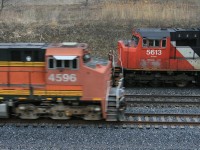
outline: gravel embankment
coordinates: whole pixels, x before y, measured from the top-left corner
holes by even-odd
[[[124,129],[102,128],[100,129],[91,125],[84,128],[72,128],[74,127],[66,128],[57,128],[53,127],[43,128],[31,128],[33,127],[21,128],[23,127],[17,128],[12,126],[0,127],[0,149],[4,150],[8,150],[12,149],[17,150],[47,150],[51,149],[56,150],[63,150],[70,149],[68,150],[99,149],[107,149],[111,150],[122,149],[138,149],[188,149],[199,149],[200,145],[199,141],[200,139],[200,132],[199,128],[195,128],[191,129],[190,128],[180,129],[179,128],[175,129],[170,128],[166,129],[161,128],[157,129],[152,128],[150,129],[141,129],[137,128],[131,129],[130,128]]]

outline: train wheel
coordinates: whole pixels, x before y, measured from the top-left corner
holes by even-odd
[[[125,82],[125,86],[128,87],[136,86],[136,82],[132,79],[131,78],[127,78]]]
[[[36,106],[32,104],[22,104],[18,106],[15,111],[16,113],[19,117],[19,118],[24,119],[37,119],[40,117],[36,114],[38,114],[38,110]]]
[[[71,118],[71,114],[67,111],[67,109],[64,105],[60,104],[53,106],[50,110],[50,117],[51,119],[66,120]]]
[[[152,87],[157,87],[161,86],[161,83],[159,81],[155,80],[151,81],[150,80],[149,85]]]
[[[125,75],[125,79],[124,83],[125,81],[124,85],[125,87],[129,87],[136,86],[136,83],[137,85],[135,78],[134,80],[135,76],[132,74],[127,74]]]
[[[101,120],[102,119],[101,114],[91,113],[93,112],[89,113],[85,115],[84,115],[83,119],[86,120]]]
[[[188,81],[176,81],[176,83],[175,83],[177,87],[182,87],[180,88],[185,87],[188,85]]]
[[[87,106],[85,115],[84,115],[83,119],[86,120],[101,120],[102,119],[102,115],[100,106],[92,105],[91,106]]]

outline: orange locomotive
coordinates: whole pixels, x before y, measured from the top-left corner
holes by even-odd
[[[124,68],[124,79],[126,85],[132,85],[140,83],[151,84],[149,85],[155,86],[168,83],[175,84],[179,87],[184,87],[189,83],[193,83],[200,84],[200,28],[184,29],[179,28],[169,29],[142,28],[134,31],[131,40],[118,42],[118,66]]]
[[[17,116],[23,119],[36,119],[40,117],[48,117],[54,119],[69,119],[73,116],[80,117],[86,120],[96,120],[105,119],[108,121],[118,121],[123,114],[124,107],[123,106],[124,97],[123,96],[122,79],[119,80],[117,87],[111,87],[111,76],[112,75],[111,62],[107,60],[97,59],[98,58],[91,59],[90,54],[87,49],[87,45],[82,43],[66,43],[56,44],[34,43],[2,43],[0,46],[0,98],[1,102],[0,107],[0,118],[6,118],[12,116]]]

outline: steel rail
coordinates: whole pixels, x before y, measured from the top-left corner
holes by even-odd
[[[128,125],[164,125],[162,126],[167,125],[182,126],[200,126],[200,122],[193,122],[195,121],[191,122],[187,122],[183,121],[184,122],[172,121],[125,121],[121,122],[124,123]]]
[[[55,121],[49,120],[33,120],[35,121],[26,120],[21,122],[18,120],[11,121],[7,120],[6,122],[3,118],[0,123],[0,127],[8,126],[23,127],[28,127],[30,126],[34,128],[38,127],[43,128],[55,127],[58,128],[64,127],[65,128],[73,127],[77,128],[79,127],[84,128],[91,125],[95,127],[102,128],[131,128],[140,127],[138,128],[149,127],[149,129],[151,125],[155,126],[155,128],[159,126],[165,126],[167,129],[167,126],[175,126],[179,127],[190,126],[196,126],[200,127],[200,121],[161,121],[157,119],[158,120],[154,121],[148,120],[150,121],[144,120],[124,120],[119,122],[115,122],[97,121],[91,121],[79,120],[59,121],[53,120]]]
[[[126,100],[126,103],[131,104],[162,104],[160,105],[167,104],[179,106],[180,104],[180,106],[185,105],[189,105],[187,106],[194,105],[200,105],[200,101],[198,102],[186,101],[182,102],[170,101],[146,101],[142,100],[140,101]]]
[[[126,124],[137,125],[168,125],[185,126],[187,125],[192,126],[199,126],[200,128],[200,114],[165,114],[159,114],[141,113],[125,113],[126,119],[122,121],[122,122]],[[131,118],[129,117],[137,117],[137,119]],[[148,119],[144,119],[146,117],[148,117]],[[143,120],[141,117],[144,117]],[[171,118],[168,117],[173,117],[173,119]],[[139,118],[141,119],[138,119]]]
[[[127,105],[128,104],[161,104],[179,105],[200,105],[200,96],[191,96],[175,95],[144,95],[132,94],[130,95],[125,95]]]
[[[200,95],[159,95],[155,94],[157,95],[152,94],[154,95],[143,94],[139,95],[141,94],[125,94],[124,96],[127,98],[133,98],[137,97],[141,98],[139,97],[146,98],[156,98],[160,97],[165,98],[200,98]]]
[[[158,114],[154,113],[156,114],[152,113],[125,113],[125,116],[141,116],[156,117],[162,117],[160,116],[169,117],[169,116],[176,117],[199,117],[200,119],[200,114],[181,114],[167,113],[162,113]]]

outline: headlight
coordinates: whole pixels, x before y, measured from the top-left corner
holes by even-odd
[[[95,106],[94,111],[101,111],[101,108],[100,107],[96,107]]]

